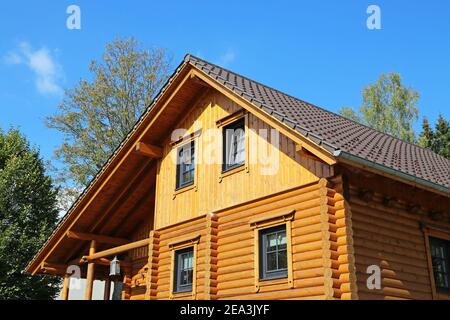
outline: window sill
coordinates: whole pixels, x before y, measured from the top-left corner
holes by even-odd
[[[187,291],[189,292],[180,292],[172,293],[170,297],[172,299],[177,299],[190,298],[194,298],[195,300],[195,294],[191,291]]]
[[[176,189],[173,194],[173,199],[175,199],[177,195],[181,194],[182,193],[186,192],[190,190],[195,189],[195,191],[197,191],[197,187],[193,182],[192,184]]]
[[[260,289],[261,288],[272,286],[282,285],[286,285],[287,288],[291,288],[293,287],[291,283],[290,282],[288,277],[282,277],[284,278],[268,279],[262,279],[257,282],[255,286],[255,292],[258,292]]]
[[[285,277],[281,278],[267,279],[263,279],[259,280],[259,283],[258,283],[260,287],[262,286],[266,286],[282,284],[286,284],[288,283],[288,279],[286,275]]]
[[[223,178],[227,177],[234,174],[244,171],[247,171],[248,173],[248,167],[244,164],[237,167],[230,169],[226,171],[221,172],[220,176],[219,177],[219,183],[222,182]]]

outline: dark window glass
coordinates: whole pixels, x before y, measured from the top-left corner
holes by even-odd
[[[194,184],[195,164],[195,142],[193,141],[178,148],[177,153],[177,170],[176,185],[176,189],[178,189]]]
[[[436,288],[439,291],[443,291],[450,294],[450,275],[449,271],[450,259],[450,241],[446,241],[441,239],[430,237],[430,246],[432,262]]]
[[[227,171],[234,168],[244,165],[245,161],[245,122],[244,118],[242,118],[228,125],[223,128],[223,172]]]
[[[175,252],[175,261],[174,266],[175,264],[174,277],[174,292],[187,292],[192,291],[193,269],[193,248],[189,248],[181,250]]]
[[[261,230],[260,233],[260,275],[261,279],[270,279],[287,277],[287,250],[286,227],[284,224],[283,226]]]

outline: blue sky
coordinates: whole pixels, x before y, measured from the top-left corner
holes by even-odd
[[[217,1],[90,1],[84,0],[60,1],[25,1],[17,0],[0,3],[0,127],[19,126],[34,144],[40,148],[45,159],[52,159],[53,150],[62,140],[57,131],[46,128],[43,122],[45,117],[55,112],[64,88],[70,88],[81,79],[90,79],[87,68],[89,61],[100,57],[106,43],[118,36],[133,36],[145,44],[167,48],[173,55],[174,67],[189,52],[295,96],[333,111],[343,106],[360,106],[362,87],[375,81],[381,73],[396,71],[402,75],[404,83],[416,89],[421,95],[419,106],[422,114],[434,122],[440,112],[450,120],[449,94],[450,90],[450,0],[415,1],[362,1]],[[367,8],[371,3],[381,7],[382,30],[368,30],[366,26]],[[81,30],[67,30],[66,25],[66,8],[73,3],[81,8]]]

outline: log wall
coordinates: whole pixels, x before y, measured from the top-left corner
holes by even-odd
[[[348,210],[351,211],[353,235],[353,243],[359,299],[433,299],[433,282],[430,270],[423,226],[429,224],[438,226],[450,234],[449,214],[450,202],[448,198],[440,197],[423,190],[417,190],[399,183],[395,183],[384,178],[366,179],[352,175],[348,188]],[[367,282],[369,275],[366,269],[373,264],[381,268],[381,289],[369,289]],[[442,218],[438,220],[430,219],[429,214],[432,210],[442,213]]]
[[[131,250],[128,255],[128,258],[131,262],[131,273],[129,276],[129,292],[130,296],[129,299],[134,300],[144,300],[146,291],[147,271],[147,267],[149,247],[142,247],[135,249]],[[133,241],[136,241],[148,238],[150,231],[150,225],[142,225],[134,232]]]
[[[149,250],[146,299],[153,299],[352,299],[357,298],[351,240],[351,224],[343,205],[342,184],[339,176],[331,180],[322,179],[293,189],[212,213],[165,228],[161,228],[151,232],[152,239]],[[255,243],[255,232],[251,225],[252,218],[263,216],[270,216],[290,212],[294,213],[291,223],[292,284],[286,279],[266,281],[258,281],[255,277],[255,259],[257,259]],[[170,244],[200,234],[196,260],[196,285],[194,291],[195,295],[171,295],[172,256]]]

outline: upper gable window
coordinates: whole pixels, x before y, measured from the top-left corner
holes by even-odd
[[[194,184],[195,164],[195,140],[185,144],[177,149],[177,162],[176,185],[176,189],[180,189]]]
[[[450,241],[448,241],[432,237],[430,237],[430,241],[431,257],[433,270],[436,289],[439,291],[442,291],[446,293],[450,293],[450,269],[449,271],[450,263]]]
[[[230,124],[223,127],[223,164],[222,171],[224,172],[241,166],[245,164],[245,118],[240,118],[240,119]]]

